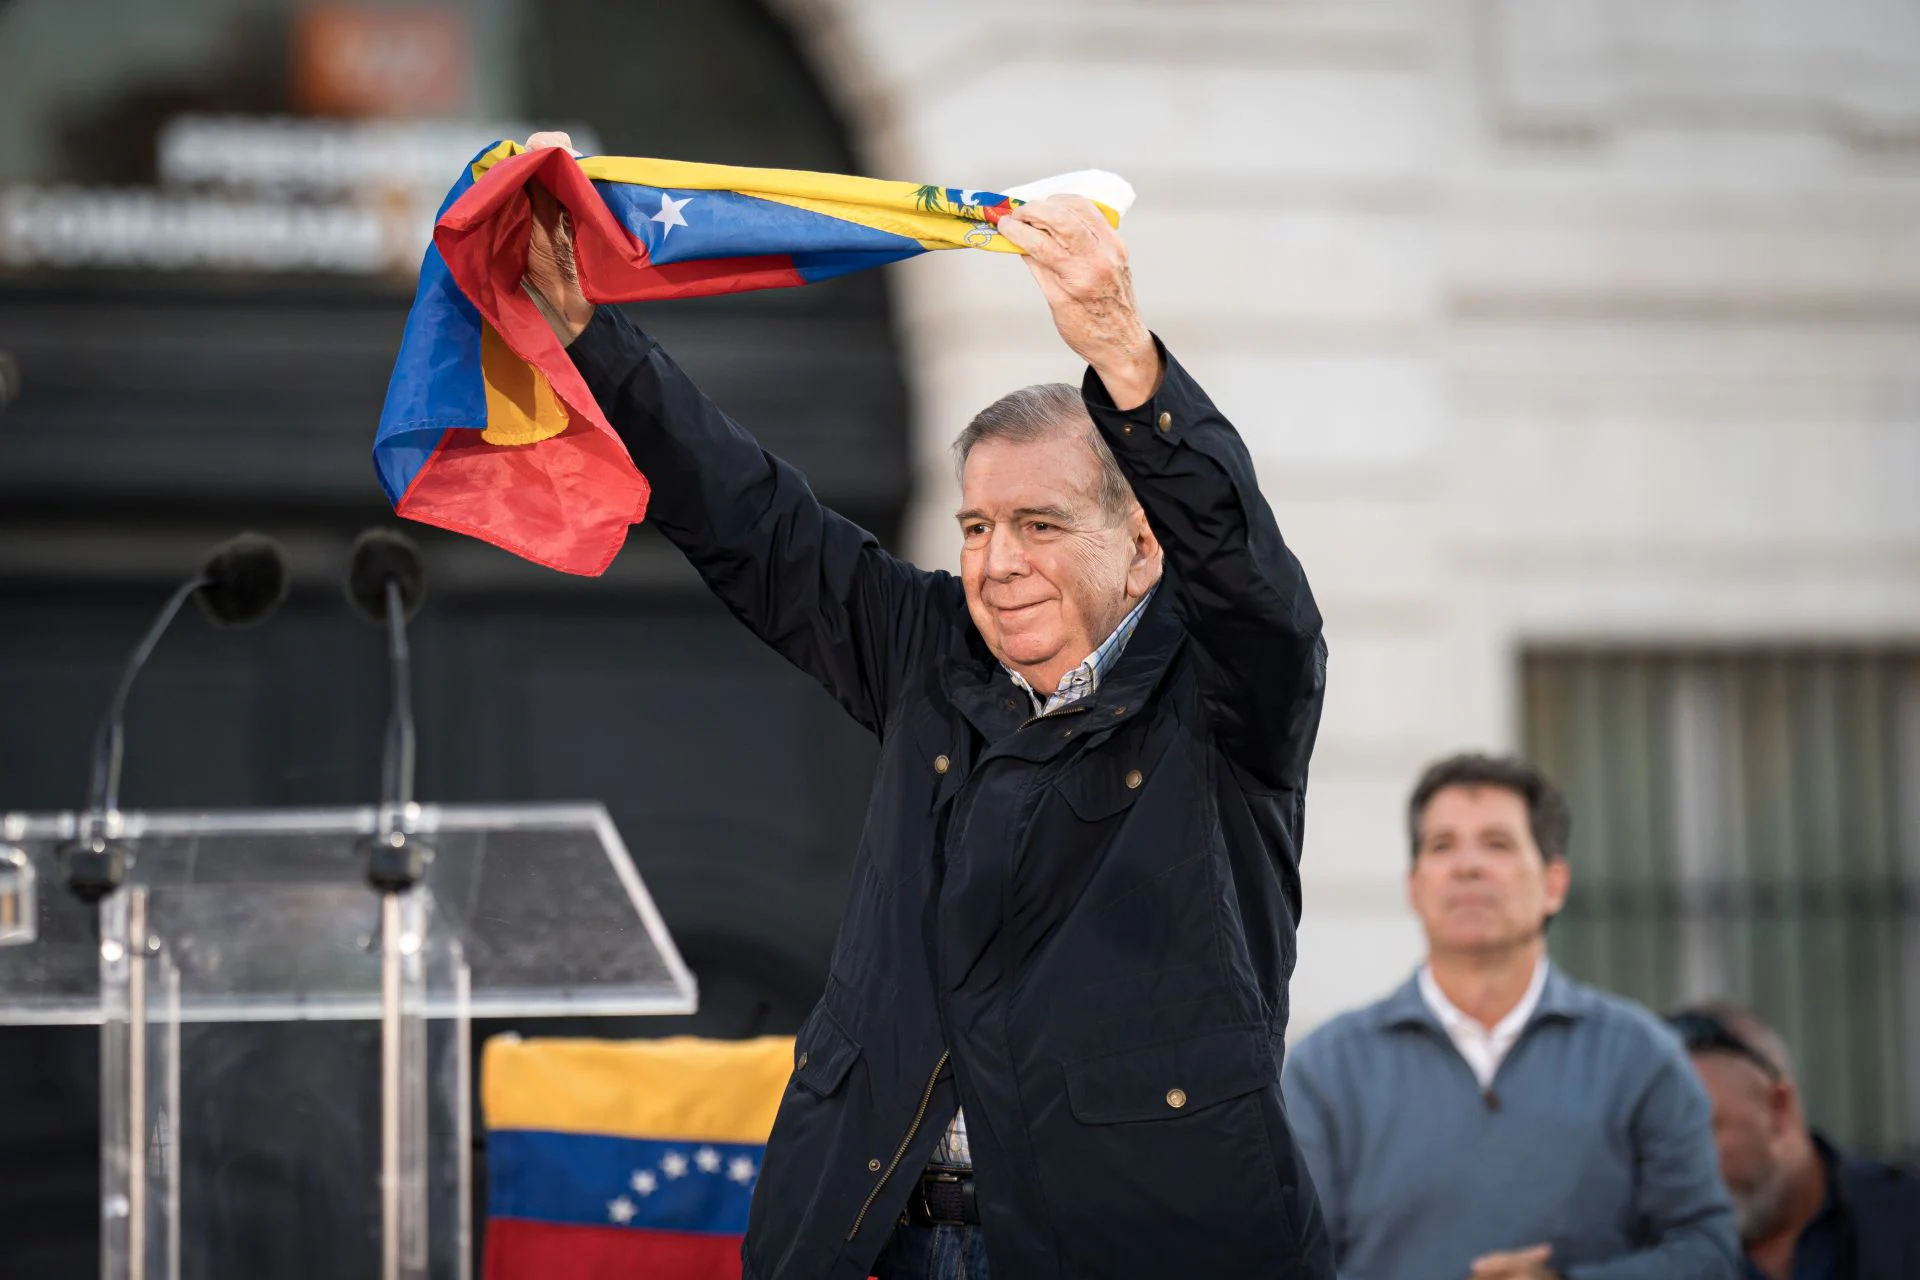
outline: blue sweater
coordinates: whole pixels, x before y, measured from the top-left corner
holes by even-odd
[[[1283,1081],[1287,1111],[1319,1194],[1342,1280],[1456,1280],[1480,1254],[1551,1244],[1550,1265],[1575,1280],[1736,1280],[1742,1267],[1733,1212],[1718,1175],[1709,1103],[1676,1038],[1641,1007],[1581,985],[1550,969],[1538,1006],[1484,1094],[1411,980],[1382,1002],[1338,1017],[1303,1040],[1288,1056]]]

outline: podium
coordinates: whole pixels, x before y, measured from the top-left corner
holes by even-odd
[[[90,912],[67,891],[66,847],[84,832],[78,814],[0,816],[0,1023],[100,1027],[102,1277],[106,1280],[222,1280],[235,1274],[399,1276],[414,1280],[468,1280],[473,1256],[470,1021],[474,1018],[688,1013],[697,990],[603,805],[408,806],[398,815],[367,808],[108,814],[98,830],[127,858],[124,883]],[[423,880],[407,892],[382,896],[366,882],[370,844],[397,826],[425,853]]]

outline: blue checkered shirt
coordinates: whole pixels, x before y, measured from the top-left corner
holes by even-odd
[[[1021,675],[1003,666],[1012,681],[1031,698],[1036,715],[1047,715],[1093,694],[1101,680],[1118,661],[1157,587],[1148,592],[1111,633],[1084,661],[1064,675],[1053,693],[1043,698]],[[948,1129],[936,1147],[932,1159],[933,1164],[954,1167],[971,1167],[971,1158],[963,1111],[957,1111]]]

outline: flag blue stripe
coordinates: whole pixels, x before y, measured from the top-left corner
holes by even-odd
[[[448,427],[481,428],[486,424],[485,388],[481,365],[482,320],[477,310],[458,288],[437,248],[429,247],[422,265],[415,301],[407,319],[373,447],[376,469],[389,501],[397,503]]]
[[[927,250],[915,243],[909,248],[887,251],[859,252],[814,252],[793,254],[793,267],[806,283],[812,283],[914,257]]]
[[[745,1234],[751,1196],[764,1153],[763,1145],[664,1141],[533,1130],[492,1130],[488,1136],[489,1215],[557,1223],[734,1235]]]
[[[484,428],[486,421],[485,387],[481,369],[481,317],[455,283],[438,248],[428,244],[376,434],[373,455],[377,476],[390,503],[398,503],[449,427]],[[471,160],[442,203],[441,215],[473,185]],[[491,147],[476,153],[475,161]]]
[[[917,240],[799,207],[730,191],[668,190],[633,184],[598,181],[593,184],[624,227],[646,247],[651,263],[664,264],[722,258],[830,253],[896,254],[902,257],[924,251]],[[669,217],[684,220],[684,226],[660,220],[663,196],[675,201]],[[897,257],[881,257],[876,262],[895,261]]]

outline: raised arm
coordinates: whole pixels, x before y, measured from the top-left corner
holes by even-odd
[[[653,487],[648,520],[682,551],[714,592],[756,635],[818,681],[862,724],[879,733],[903,674],[913,667],[932,633],[965,619],[960,586],[947,575],[926,573],[884,552],[872,535],[819,503],[801,473],[766,451],[704,395],[668,355],[615,308],[602,307],[569,350],[588,387]]]
[[[1273,513],[1258,488],[1251,458],[1236,431],[1197,384],[1143,325],[1135,306],[1124,244],[1090,202],[1056,196],[1021,208],[1000,222],[1000,231],[1023,250],[1066,342],[1090,364],[1083,391],[1091,414],[1129,480],[1164,550],[1169,576],[1191,634],[1212,664],[1209,691],[1214,729],[1221,747],[1257,788],[1293,791],[1302,786],[1323,700],[1326,653],[1320,616],[1300,565],[1282,540]]]
[[[706,397],[663,350],[614,307],[593,308],[578,289],[565,217],[550,198],[536,191],[526,283],[609,421],[652,486],[648,520],[682,551],[718,597],[759,637],[820,682],[862,724],[879,733],[900,682],[937,631],[965,621],[961,587],[950,575],[925,573],[883,551],[872,535],[820,504],[800,472],[771,455]],[[569,144],[563,133],[530,138],[529,146]]]

